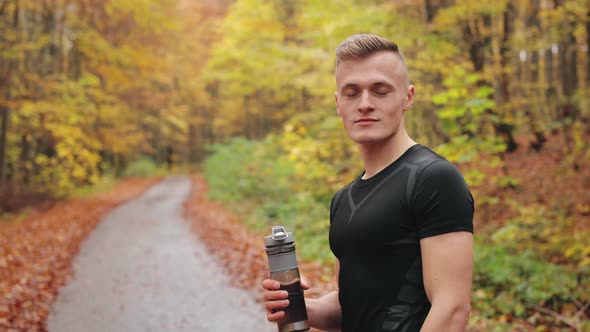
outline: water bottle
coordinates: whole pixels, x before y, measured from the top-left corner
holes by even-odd
[[[272,235],[264,237],[271,279],[278,281],[280,284],[280,289],[288,292],[289,307],[283,309],[286,315],[278,324],[278,332],[308,331],[310,328],[307,315],[303,292],[300,281],[300,276],[296,258],[294,238],[292,233],[286,233],[284,226],[272,226]]]

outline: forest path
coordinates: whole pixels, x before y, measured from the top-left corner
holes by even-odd
[[[119,207],[106,216],[91,235],[83,244],[73,263],[74,277],[60,292],[49,317],[47,327],[50,332],[106,331],[115,332],[183,331],[204,332],[257,331],[264,332],[277,330],[274,325],[266,321],[264,309],[254,301],[254,294],[232,287],[228,278],[197,237],[192,233],[182,217],[182,205],[191,191],[191,179],[186,177],[171,177],[157,184],[140,197]]]

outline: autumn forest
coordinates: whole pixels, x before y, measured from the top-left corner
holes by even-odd
[[[71,199],[86,189],[130,178],[199,173],[207,181],[209,199],[236,214],[251,233],[260,234],[279,222],[298,233],[301,259],[326,265],[334,260],[327,243],[329,204],[334,192],[362,171],[356,148],[348,139],[334,110],[334,49],[344,38],[355,33],[375,33],[395,40],[406,58],[411,81],[416,87],[415,105],[404,120],[411,136],[458,165],[472,190],[476,201],[476,254],[471,331],[590,331],[590,0],[501,0],[490,2],[473,0],[327,1],[249,0],[0,0],[0,228],[35,205]]]

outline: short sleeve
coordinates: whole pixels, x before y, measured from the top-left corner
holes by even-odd
[[[474,200],[462,175],[454,165],[446,160],[439,160],[429,164],[418,174],[412,197],[412,208],[417,228],[418,235],[420,239],[441,234],[459,231],[473,232]]]

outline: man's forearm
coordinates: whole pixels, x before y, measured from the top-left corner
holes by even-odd
[[[340,331],[341,317],[341,309],[338,297],[338,292],[334,291],[323,296],[317,299],[305,299],[306,303],[309,322],[312,327],[324,331],[331,331],[335,332]]]
[[[463,332],[465,329],[469,318],[470,308],[469,304],[446,305],[446,306],[441,305],[437,306],[433,304],[421,329],[421,332],[448,331],[449,332]]]

